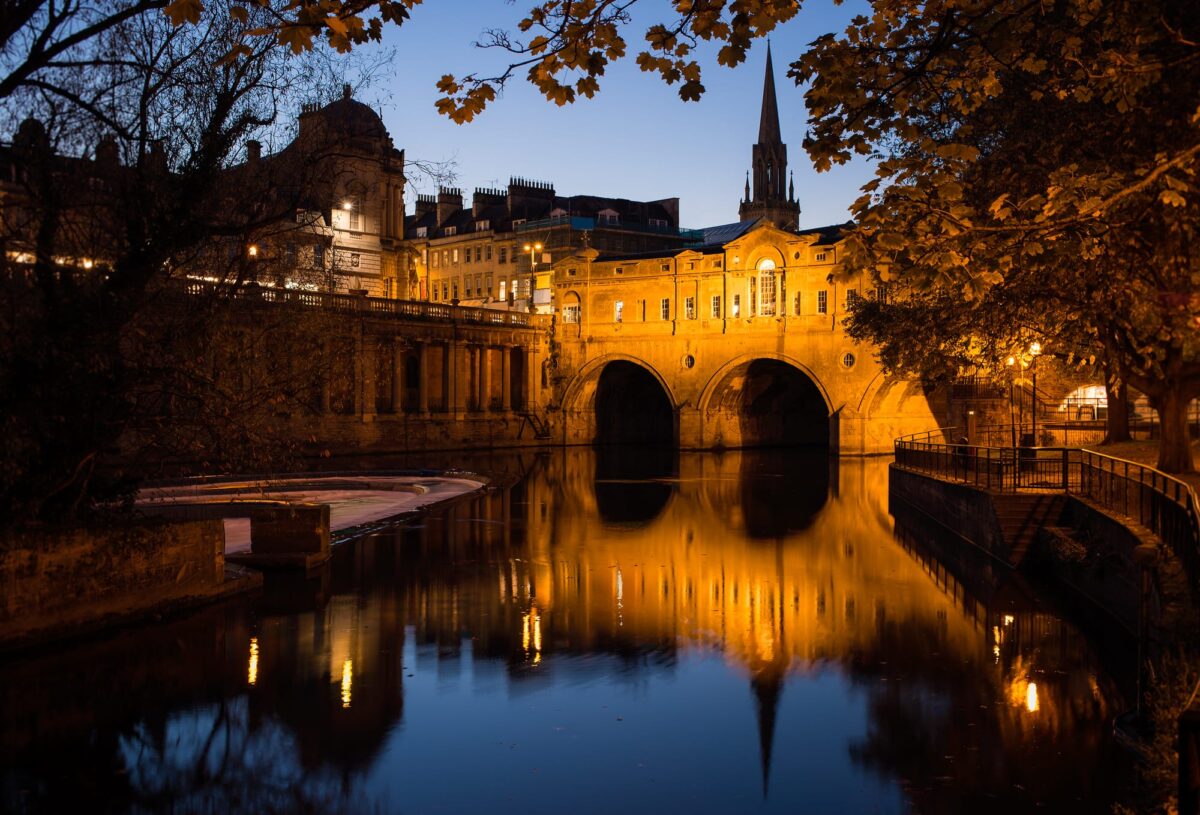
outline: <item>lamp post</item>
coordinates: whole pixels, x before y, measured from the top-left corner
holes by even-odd
[[[534,300],[534,294],[536,282],[536,270],[537,262],[536,253],[540,253],[544,246],[540,243],[534,243],[532,244],[526,243],[523,248],[525,251],[529,252],[531,265],[528,312],[533,313],[535,309]]]
[[[1034,446],[1038,446],[1037,427],[1038,398],[1037,387],[1037,360],[1042,350],[1040,343],[1035,341],[1030,346],[1029,352],[1032,358],[1031,366],[1032,370],[1032,387],[1033,391],[1032,402],[1032,434],[1034,438]]]
[[[1011,444],[1013,448],[1017,448],[1017,435],[1015,419],[1015,401],[1014,397],[1015,385],[1015,366],[1017,361],[1015,356],[1009,356],[1005,362],[1009,369],[1010,389],[1010,430]]]

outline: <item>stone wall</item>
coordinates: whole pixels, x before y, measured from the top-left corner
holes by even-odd
[[[0,649],[82,630],[111,620],[218,596],[233,588],[226,580],[223,552],[224,536],[221,520],[174,523],[141,523],[106,529],[48,530],[7,534],[0,543]]]

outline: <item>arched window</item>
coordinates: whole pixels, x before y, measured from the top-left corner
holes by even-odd
[[[778,289],[776,277],[775,264],[771,259],[763,259],[757,264],[758,278],[758,292],[759,300],[758,314],[765,316],[774,316],[777,312],[777,303]]]
[[[581,320],[581,305],[579,296],[576,292],[572,291],[566,294],[563,299],[562,313],[562,317],[564,324],[578,324]]]

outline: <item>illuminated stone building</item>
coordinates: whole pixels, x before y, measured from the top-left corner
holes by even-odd
[[[611,253],[674,249],[696,239],[696,233],[679,229],[679,199],[671,198],[645,202],[585,195],[559,196],[551,183],[512,178],[506,189],[475,189],[469,207],[465,206],[462,189],[441,187],[436,195],[418,195],[415,213],[406,220],[406,233],[416,259],[418,284],[409,294],[418,299],[528,310],[531,279],[537,311],[549,312],[551,287],[549,273],[554,261],[588,245]]]

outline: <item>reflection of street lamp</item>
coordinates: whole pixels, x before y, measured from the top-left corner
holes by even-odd
[[[528,309],[531,314],[534,310],[534,293],[536,282],[536,267],[537,263],[536,254],[543,249],[543,245],[540,243],[527,244],[523,245],[524,250],[529,252],[531,265],[529,301]]]

